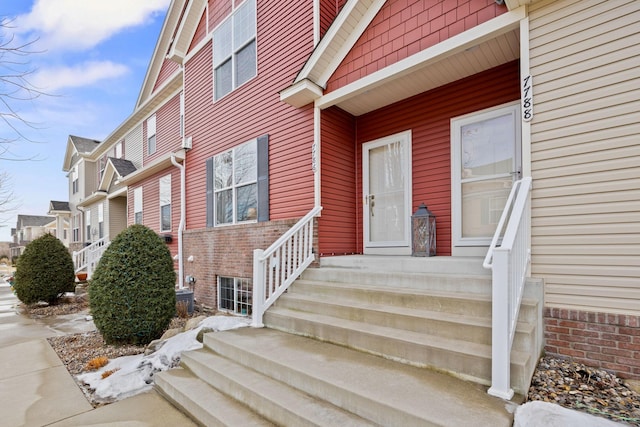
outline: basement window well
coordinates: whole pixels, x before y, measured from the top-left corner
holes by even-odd
[[[233,313],[247,316],[252,314],[252,280],[244,278],[222,277],[218,277],[218,305],[219,309]]]

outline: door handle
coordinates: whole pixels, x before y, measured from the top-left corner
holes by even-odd
[[[370,195],[369,198],[369,205],[370,213],[373,218],[374,215],[374,211],[373,209],[375,205],[375,197],[374,195]]]

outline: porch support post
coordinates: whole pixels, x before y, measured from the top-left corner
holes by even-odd
[[[488,390],[488,394],[507,400],[511,399],[515,393],[510,386],[510,349],[511,345],[509,321],[510,304],[508,280],[509,264],[509,251],[498,246],[493,252],[492,283],[492,363],[491,386]]]
[[[266,296],[265,289],[264,264],[261,259],[265,250],[259,249],[255,249],[253,253],[253,279],[252,302],[252,320],[251,327],[264,327],[263,320],[264,308]]]

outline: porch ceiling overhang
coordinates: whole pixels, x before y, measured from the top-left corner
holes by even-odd
[[[107,197],[107,193],[108,192],[99,190],[100,191],[96,191],[86,198],[78,202],[77,205],[79,207],[86,207],[91,205]]]
[[[336,106],[356,116],[372,111],[429,90],[478,73],[516,59],[520,57],[520,21],[527,16],[526,7],[521,6],[442,42],[329,93],[319,96],[316,92],[300,86],[300,82],[296,82],[280,94],[283,101],[296,105],[312,102],[321,109]],[[289,99],[283,98],[282,94],[290,94]],[[313,81],[305,85],[312,87]]]
[[[125,185],[131,185],[157,173],[173,165],[171,159],[174,155],[176,160],[181,163],[184,161],[186,152],[183,148],[173,153],[168,153],[154,160],[140,169],[125,176],[118,180],[117,183]]]

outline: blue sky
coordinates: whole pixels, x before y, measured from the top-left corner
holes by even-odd
[[[24,119],[34,124],[30,127],[14,120],[11,125],[17,127],[22,135],[16,134],[6,122],[0,120],[0,141],[18,139],[9,145],[3,144],[2,149],[9,148],[0,158],[0,171],[10,175],[9,185],[15,196],[18,207],[15,211],[0,214],[0,241],[10,241],[10,228],[15,227],[17,214],[47,215],[50,200],[68,201],[68,182],[62,167],[67,139],[69,134],[101,140],[111,133],[122,121],[132,113],[168,7],[171,0],[0,0],[0,19],[5,20],[4,31],[0,29],[0,44],[14,37],[13,47],[25,42],[37,40],[29,49],[37,52],[21,59],[29,64],[13,66],[30,72],[26,80],[47,95],[28,101],[10,101],[11,106]],[[0,59],[0,78],[8,74]],[[6,109],[0,102],[0,114],[7,113]],[[5,92],[0,82],[0,94]],[[7,158],[20,159],[11,162]]]

